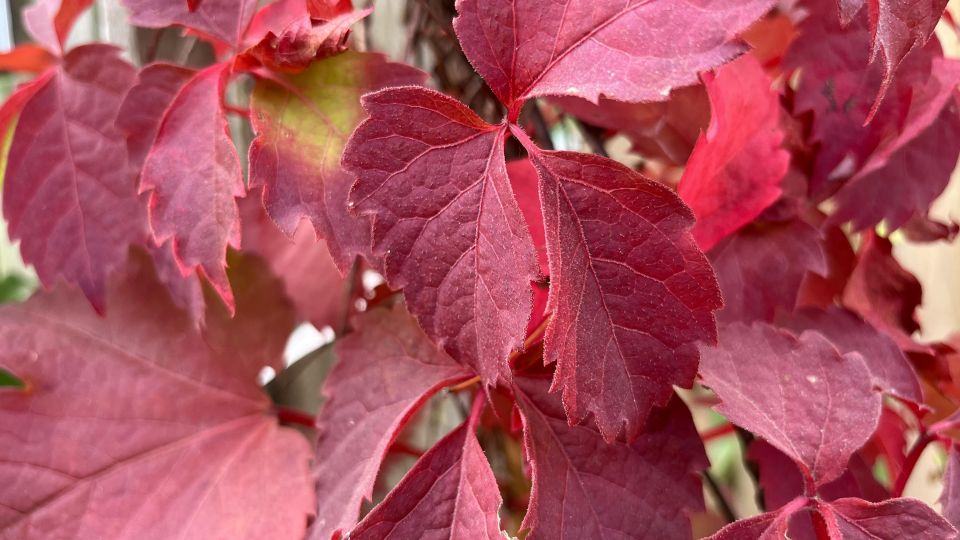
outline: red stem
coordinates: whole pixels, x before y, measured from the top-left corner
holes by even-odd
[[[307,413],[295,409],[284,407],[276,407],[276,414],[280,422],[290,424],[303,426],[311,429],[315,429],[315,418]]]
[[[906,457],[904,464],[899,474],[891,491],[891,497],[896,498],[902,496],[905,487],[923,452],[930,442],[935,441],[935,436],[924,430],[914,443]]]

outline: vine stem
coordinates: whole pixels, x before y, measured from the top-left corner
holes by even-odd
[[[311,429],[316,429],[315,419],[312,415],[298,410],[286,407],[278,406],[275,409],[278,420],[284,423],[302,426]]]
[[[714,496],[717,502],[719,509],[727,523],[732,523],[737,521],[737,517],[725,495],[724,495],[718,482],[708,470],[704,470],[702,473],[707,485]]]
[[[914,443],[908,453],[904,464],[899,474],[891,491],[891,497],[896,498],[902,496],[904,489],[916,466],[922,453],[930,443],[936,440],[936,436],[925,430],[920,435]]]

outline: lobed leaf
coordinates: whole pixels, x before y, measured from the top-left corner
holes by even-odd
[[[192,10],[185,2],[165,0],[120,0],[129,13],[131,23],[142,27],[159,28],[175,25],[183,26],[207,38],[215,40],[226,46],[236,48],[242,43],[244,35],[258,5],[258,0],[204,0]]]

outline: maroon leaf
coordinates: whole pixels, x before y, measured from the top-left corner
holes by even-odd
[[[948,454],[946,467],[943,480],[943,490],[939,499],[942,509],[943,516],[956,528],[960,523],[960,455],[955,445],[951,445]]]
[[[908,222],[914,215],[924,215],[934,200],[945,189],[960,154],[960,115],[956,95],[957,84],[960,80],[960,61],[935,58],[933,64],[930,80],[914,94],[909,112],[899,133],[879,146],[861,168],[846,184],[836,196],[837,208],[830,221],[838,224],[850,220],[855,230],[870,228],[884,220],[890,229],[896,229]]]
[[[524,427],[524,447],[532,469],[533,484],[529,509],[520,529],[530,531],[528,539],[639,538],[690,538],[692,534],[688,513],[703,510],[702,490],[698,473],[709,464],[689,412],[679,398],[674,397],[665,408],[652,413],[642,434],[630,445],[619,440],[608,444],[591,425],[569,426],[560,399],[548,393],[548,379],[517,376],[514,390]]]
[[[679,165],[685,164],[702,130],[706,129],[710,119],[710,105],[705,89],[701,85],[673,89],[666,101],[646,103],[624,103],[600,97],[598,105],[577,97],[561,97],[550,100],[561,106],[564,110],[593,125],[622,132],[633,144],[633,150],[646,157],[662,158]]]
[[[374,255],[383,257],[386,281],[394,289],[403,288],[408,305],[428,335],[455,358],[471,366],[489,384],[510,378],[507,357],[522,345],[531,309],[530,282],[537,277],[534,249],[526,224],[511,190],[504,160],[505,127],[487,124],[462,104],[434,91],[416,87],[400,87],[366,95],[361,102],[370,116],[353,134],[343,155],[343,167],[358,178],[349,198],[360,212],[373,216]]]
[[[257,7],[258,0],[205,0],[192,10],[185,2],[166,0],[120,0],[128,9],[130,16],[130,22],[136,25],[151,28],[160,28],[173,25],[179,25],[192,30],[208,38],[220,41],[224,45],[235,47],[239,45]]]
[[[790,155],[780,147],[785,134],[779,129],[780,106],[777,93],[771,89],[771,81],[755,57],[747,55],[718,69],[715,77],[707,75],[705,84],[711,103],[711,118],[708,130],[700,135],[678,187],[678,194],[691,208],[698,220],[691,232],[702,250],[708,251],[721,240],[753,220],[781,195],[780,182],[787,170]]]
[[[323,393],[329,398],[317,418],[318,439],[316,476],[319,507],[309,538],[328,540],[336,531],[351,528],[356,524],[362,502],[371,497],[377,473],[388,448],[411,415],[432,395],[444,387],[469,378],[471,374],[430,342],[410,316],[398,311],[379,309],[366,313],[355,322],[355,332],[336,342],[337,363],[326,382]]]
[[[229,307],[233,305],[232,295],[225,271],[225,260],[227,246],[240,247],[240,225],[236,198],[244,196],[245,190],[239,159],[229,131],[221,100],[228,71],[226,64],[216,64],[200,72],[184,85],[167,108],[141,173],[141,192],[149,192],[149,217],[155,240],[159,245],[172,238],[173,253],[185,276],[196,268],[208,279]],[[204,2],[199,11],[214,2]]]
[[[244,250],[261,255],[269,264],[274,274],[283,280],[287,296],[294,302],[301,319],[309,321],[318,328],[330,325],[337,330],[346,312],[346,281],[341,275],[324,241],[319,240],[307,224],[301,224],[291,239],[283,235],[265,213],[259,200],[253,197],[241,202],[241,213],[243,220]]]
[[[103,45],[89,45],[76,48],[66,55],[61,65],[25,89],[25,98],[10,148],[4,183],[3,207],[12,238],[21,240],[20,248],[25,261],[34,265],[42,282],[50,287],[58,279],[77,284],[98,309],[103,309],[106,279],[109,273],[126,262],[129,244],[141,243],[146,236],[143,212],[136,196],[134,180],[128,169],[126,147],[122,133],[113,126],[123,96],[134,81],[135,70],[120,58],[118,49]]]
[[[758,322],[750,326],[734,323],[721,328],[719,347],[702,347],[701,373],[705,384],[713,390],[723,402],[715,408],[735,423],[762,437],[794,460],[803,472],[807,494],[842,475],[852,454],[869,439],[879,421],[881,398],[872,388],[870,374],[860,356],[855,353],[841,355],[821,334],[806,331],[798,338],[767,324]]]
[[[259,299],[276,297],[276,283],[262,282],[250,288],[238,283],[238,316],[231,321],[223,311],[209,318],[207,334],[199,335],[190,319],[172,304],[163,289],[139,258],[129,274],[113,281],[108,293],[108,318],[99,317],[71,290],[58,289],[0,311],[0,364],[27,382],[26,391],[0,391],[0,464],[0,536],[12,538],[145,538],[302,538],[314,499],[309,473],[310,448],[301,435],[279,427],[255,378],[263,365],[281,366],[279,331],[289,331],[289,307],[275,302],[259,303]],[[266,344],[240,356],[226,343],[249,343],[253,337],[267,337]],[[143,482],[150,490],[131,489],[131,482]],[[257,323],[285,319],[285,327]],[[267,333],[237,341],[252,330]]]
[[[673,192],[612,160],[598,156],[569,152],[547,152],[537,149],[521,131],[515,130],[538,170],[551,276],[548,309],[553,315],[546,332],[545,363],[558,362],[553,391],[562,390],[565,409],[572,422],[581,422],[592,412],[603,436],[610,442],[625,432],[628,440],[636,438],[651,407],[665,405],[673,393],[672,385],[689,386],[697,372],[696,340],[714,341],[716,327],[713,313],[722,303],[713,273],[689,232],[694,217]]]
[[[61,54],[69,33],[77,19],[83,12],[93,4],[93,0],[36,0],[31,6],[23,10],[23,23],[33,39],[55,54]]]
[[[919,500],[904,498],[891,499],[880,503],[872,503],[855,498],[847,498],[825,503],[818,503],[819,511],[824,517],[832,540],[861,540],[909,538],[919,540],[952,540],[958,538],[957,530],[931,508]]]
[[[116,124],[126,135],[130,164],[139,173],[154,141],[167,108],[181,90],[195,74],[194,70],[171,64],[156,63],[146,66],[139,72],[136,84],[127,92],[117,116]]]
[[[468,421],[439,442],[418,460],[414,466],[378,506],[373,509],[349,535],[351,540],[376,540],[422,538],[427,536],[455,540],[503,539],[499,525],[498,511],[502,500],[493,473]]]
[[[772,321],[778,310],[792,311],[796,304],[800,288],[805,276],[811,273],[823,275],[827,270],[818,230],[800,219],[780,224],[757,225],[744,229],[723,242],[710,252],[710,257],[716,272],[724,298],[725,306],[717,316],[722,321],[746,321],[759,320]]]
[[[541,96],[579,96],[596,103],[601,95],[627,102],[664,100],[671,89],[696,83],[698,73],[729,61],[746,49],[734,37],[770,9],[774,2],[767,0],[714,0],[681,7],[669,2],[584,0],[545,4],[535,0],[458,0],[454,27],[466,56],[503,103],[509,107],[513,119],[524,99]]]
[[[525,219],[535,249],[541,279],[533,286],[533,307],[532,314],[527,326],[526,335],[530,335],[543,323],[546,316],[545,312],[548,300],[548,287],[545,281],[549,275],[549,266],[546,248],[546,240],[543,216],[541,210],[538,189],[538,174],[534,165],[529,159],[517,159],[507,163],[507,169],[513,191],[520,209]]]
[[[299,75],[277,75],[275,80],[258,79],[251,98],[251,122],[256,135],[249,152],[250,187],[263,186],[263,202],[270,216],[285,234],[292,237],[303,217],[309,218],[318,234],[326,240],[332,255],[342,270],[346,271],[358,254],[369,254],[371,241],[369,219],[352,216],[347,209],[347,197],[354,178],[341,169],[340,158],[349,135],[365,116],[359,102],[362,94],[391,85],[423,83],[425,76],[423,72],[403,65],[389,62],[380,54],[347,52],[315,63]]]
[[[793,514],[792,508],[788,508],[770,512],[742,519],[729,524],[706,540],[785,540]]]

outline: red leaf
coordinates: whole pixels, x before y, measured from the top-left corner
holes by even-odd
[[[898,229],[916,215],[925,215],[929,207],[946,186],[960,154],[960,110],[956,96],[956,88],[960,78],[960,62],[935,57],[929,81],[914,94],[908,114],[899,133],[879,146],[836,196],[837,208],[829,221],[838,224],[850,220],[855,230],[870,229],[883,220],[890,229]]]
[[[316,476],[319,507],[309,538],[326,540],[338,530],[351,528],[358,520],[361,502],[370,499],[378,470],[388,448],[411,415],[431,396],[444,387],[469,378],[471,374],[430,342],[411,317],[399,311],[377,309],[366,313],[355,322],[355,332],[337,341],[335,351],[338,361],[325,384],[324,394],[329,398],[317,418],[318,439]]]
[[[324,241],[319,240],[307,224],[301,224],[291,239],[283,235],[265,213],[258,199],[250,198],[241,204],[243,226],[244,250],[258,254],[267,260],[274,274],[283,280],[287,296],[293,301],[302,320],[308,320],[319,329],[329,325],[338,330],[340,321],[346,312],[346,280],[342,277]]]
[[[931,508],[919,500],[906,498],[891,499],[880,503],[872,503],[855,498],[847,498],[825,503],[818,503],[819,510],[824,517],[832,539],[841,540],[860,540],[909,538],[913,540],[952,540],[958,538],[957,530]]]
[[[315,59],[321,59],[346,51],[351,26],[371,13],[372,7],[364,10],[354,11],[339,15],[328,21],[317,22],[306,16],[297,19],[277,32],[268,31],[261,41],[244,53],[273,71],[285,73],[299,73],[308,68]]]
[[[593,125],[622,132],[633,144],[633,150],[646,157],[665,159],[674,164],[681,165],[686,163],[701,132],[707,128],[710,118],[710,105],[705,89],[701,84],[672,90],[667,101],[644,103],[624,103],[600,97],[598,105],[577,97],[561,97],[550,100],[561,106],[564,110]]]
[[[892,243],[887,239],[871,233],[864,236],[858,255],[858,262],[843,293],[843,304],[860,315],[875,327],[891,336],[901,348],[908,351],[917,348],[909,336],[920,329],[915,317],[915,312],[922,300],[922,287],[918,280],[898,263],[892,252]]]
[[[22,11],[23,23],[33,39],[57,55],[62,55],[64,45],[71,30],[78,17],[93,4],[93,0],[36,0],[32,5]]]
[[[48,50],[41,46],[28,43],[17,46],[8,52],[0,53],[0,70],[24,72],[39,74],[57,62],[56,59]]]
[[[729,524],[715,534],[711,536],[706,540],[783,540],[787,538],[788,527],[794,514],[787,511],[778,510],[738,520]]]
[[[534,246],[510,187],[504,160],[505,127],[487,124],[461,103],[434,91],[416,87],[401,87],[364,95],[362,102],[370,117],[355,130],[343,155],[343,167],[358,178],[349,198],[360,212],[373,216],[374,254],[384,260],[385,278],[392,289],[403,288],[408,306],[428,335],[457,360],[470,365],[489,384],[510,379],[507,357],[522,345],[531,307],[530,282],[537,277]]]
[[[141,172],[141,192],[150,192],[149,207],[150,222],[156,242],[161,244],[172,238],[173,252],[185,275],[196,268],[208,279],[229,307],[234,304],[225,270],[226,246],[240,247],[240,225],[236,198],[246,195],[239,159],[229,131],[221,100],[228,71],[226,64],[217,64],[201,71],[182,87],[168,107]],[[204,2],[201,10],[213,2]]]
[[[348,269],[358,254],[367,254],[370,250],[370,224],[368,218],[359,218],[348,212],[347,197],[354,178],[341,169],[340,158],[348,136],[364,117],[359,97],[366,92],[397,84],[418,84],[424,82],[425,74],[419,70],[387,61],[381,54],[347,52],[315,63],[303,73],[291,76],[280,75],[274,80],[258,79],[251,98],[251,122],[256,135],[249,152],[250,186],[264,186],[263,201],[269,215],[286,235],[292,237],[303,217],[309,218],[318,234],[326,240],[331,253],[342,271]]]
[[[800,219],[780,224],[768,224],[749,227],[726,240],[710,252],[710,257],[716,272],[726,307],[718,313],[718,318],[723,321],[773,320],[778,310],[792,311],[797,303],[798,293],[805,276],[811,273],[823,275],[828,271],[818,230]]]
[[[157,63],[146,66],[139,72],[136,83],[126,94],[117,116],[116,124],[126,135],[130,165],[139,173],[154,141],[167,108],[181,90],[196,73],[191,69],[171,64]]]
[[[824,308],[834,305],[842,294],[856,265],[856,254],[845,232],[842,228],[835,226],[821,228],[822,242],[821,249],[826,259],[826,273],[821,276],[814,272],[807,272],[800,289],[796,304],[800,306],[814,306]]]
[[[732,38],[772,7],[771,0],[714,0],[680,8],[671,2],[584,0],[546,4],[536,0],[458,0],[454,26],[465,55],[503,103],[518,114],[522,100],[540,96],[579,96],[596,103],[601,95],[627,102],[664,100],[672,88],[696,83],[698,73],[729,61],[746,49]]]
[[[533,286],[533,305],[532,314],[528,323],[526,334],[530,335],[543,323],[546,316],[545,312],[548,300],[548,287],[545,282],[549,275],[549,267],[546,249],[546,240],[543,216],[541,210],[538,189],[538,174],[534,165],[529,159],[517,159],[507,163],[507,171],[516,200],[528,226],[536,253],[539,270],[541,278]]]
[[[228,46],[235,48],[239,46],[258,4],[258,0],[204,0],[192,10],[185,2],[174,0],[120,0],[129,11],[131,24],[151,28],[160,28],[173,25],[179,25],[195,31],[203,36],[217,40]]]
[[[883,334],[851,312],[838,307],[831,307],[826,310],[804,309],[796,312],[780,322],[781,326],[799,333],[805,330],[815,330],[827,337],[840,352],[844,354],[851,352],[859,353],[871,374],[875,387],[880,390],[917,404],[923,404],[923,395],[917,375],[909,361],[893,339]]]
[[[351,540],[375,540],[423,538],[427,536],[456,540],[503,539],[499,525],[498,510],[501,504],[501,498],[493,472],[473,432],[473,426],[464,423],[438,443],[419,459],[414,466],[378,506],[373,509],[349,535]]]
[[[545,363],[558,362],[553,391],[562,389],[564,406],[572,422],[581,422],[592,412],[603,436],[610,442],[625,432],[628,441],[636,438],[651,407],[665,405],[673,392],[672,385],[690,386],[695,376],[698,356],[694,341],[714,341],[716,327],[713,313],[722,304],[713,271],[688,232],[694,218],[673,192],[614,161],[598,156],[569,152],[547,152],[537,149],[521,131],[514,130],[526,147],[540,175],[540,191],[546,231],[551,280],[548,310],[553,316],[546,333]]]
[[[4,184],[4,217],[9,220],[11,238],[21,240],[20,248],[25,261],[34,265],[42,282],[50,287],[58,278],[78,285],[98,309],[103,309],[106,278],[111,271],[126,262],[129,244],[141,243],[146,236],[143,212],[136,196],[134,181],[127,165],[127,151],[122,133],[113,126],[123,96],[134,81],[135,69],[119,58],[117,49],[103,45],[88,45],[71,50],[57,69],[50,71],[24,90],[25,98],[10,148]]]
[[[262,365],[281,366],[278,347],[261,347],[237,357],[235,347],[219,347],[252,331],[266,328],[250,321],[285,317],[273,304],[259,304],[256,299],[275,297],[275,283],[258,292],[238,284],[238,319],[211,316],[205,336],[196,331],[191,320],[176,308],[142,261],[127,276],[113,281],[108,294],[109,317],[101,318],[75,293],[62,289],[36,295],[29,302],[0,310],[0,364],[29,383],[26,391],[0,391],[0,423],[6,427],[0,439],[0,536],[15,538],[145,538],[302,538],[314,498],[308,466],[311,451],[301,435],[281,428],[269,414],[270,404],[255,380]],[[132,482],[150,489],[132,489]],[[268,342],[277,343],[271,330]]]
[[[732,421],[763,438],[796,461],[804,475],[807,493],[843,475],[852,454],[869,439],[879,421],[881,398],[871,387],[870,374],[860,356],[852,352],[843,356],[821,335],[815,332],[805,332],[798,338],[759,321],[751,326],[735,323],[721,328],[719,347],[702,347],[701,373],[705,384],[714,390],[722,402],[716,409]]]
[[[665,408],[652,413],[642,434],[630,445],[618,440],[608,444],[592,426],[568,424],[560,399],[548,393],[548,379],[517,376],[514,390],[524,427],[524,448],[532,470],[533,483],[529,510],[520,529],[530,531],[527,539],[642,538],[666,538],[689,539],[692,535],[688,513],[703,510],[703,497],[698,473],[709,465],[689,412],[679,398],[674,397]]]
[[[255,13],[245,33],[243,41],[245,47],[250,47],[264,39],[270,33],[279,34],[286,28],[297,21],[310,16],[307,10],[306,0],[276,0],[269,3]]]
[[[939,499],[942,509],[943,516],[956,528],[960,523],[960,455],[955,445],[951,445],[948,454],[946,467],[943,480],[943,490]]]
[[[777,93],[771,89],[771,81],[757,60],[749,54],[718,69],[715,77],[707,76],[705,82],[711,105],[711,118],[708,130],[700,135],[678,187],[678,194],[691,208],[698,219],[692,233],[701,249],[707,252],[721,240],[752,221],[781,195],[780,181],[787,171],[790,155],[780,147],[785,135],[779,128],[780,107]]]
[[[198,326],[203,322],[206,303],[204,297],[201,281],[197,275],[184,276],[173,254],[171,243],[167,243],[161,246],[157,246],[152,242],[147,242],[146,249],[153,261],[158,280],[166,286],[173,302],[180,308],[185,311]]]

